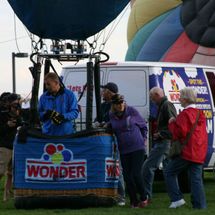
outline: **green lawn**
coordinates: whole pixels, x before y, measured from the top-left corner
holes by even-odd
[[[190,199],[190,195],[185,193],[185,199],[187,203],[184,207],[177,209],[168,209],[169,203],[169,199],[165,191],[165,187],[163,182],[155,182],[154,187],[154,193],[153,200],[152,204],[147,207],[143,209],[131,209],[128,204],[124,207],[117,206],[108,208],[99,208],[77,209],[74,210],[70,209],[51,209],[53,210],[45,209],[23,210],[19,209],[19,210],[15,209],[13,200],[9,200],[9,201],[5,203],[0,200],[0,214],[5,215],[14,215],[12,214],[21,215],[41,215],[39,214],[48,215],[50,214],[69,215],[69,214],[76,215],[125,215],[129,214],[134,215],[145,215],[143,214],[152,215],[170,215],[174,214],[175,215],[179,214],[188,215],[194,215],[199,214],[210,215],[214,214],[215,208],[215,177],[214,173],[205,173],[205,187],[207,199],[208,209],[204,210],[193,210],[189,201]],[[0,199],[2,199],[2,194],[3,192],[2,187],[2,183],[1,181],[0,194]]]

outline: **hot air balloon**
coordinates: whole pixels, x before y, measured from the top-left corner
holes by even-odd
[[[8,1],[16,14],[23,23],[28,29],[31,32],[41,38],[56,39],[62,39],[83,40],[95,34],[108,25],[123,9],[127,4],[130,0],[107,0],[95,0],[91,1],[87,0],[44,0],[8,0]]]
[[[36,0],[7,0],[18,17],[31,33],[37,35],[40,39],[40,44],[43,44],[43,39],[50,39],[54,41],[54,53],[49,53],[43,52],[42,48],[36,47],[30,58],[34,66],[30,68],[33,78],[32,96],[30,106],[30,122],[20,128],[14,144],[14,172],[15,204],[17,208],[33,208],[37,207],[54,208],[70,207],[77,208],[97,206],[111,206],[116,203],[118,180],[117,172],[119,168],[118,155],[116,148],[115,141],[111,133],[104,129],[94,129],[92,125],[92,117],[93,89],[95,88],[96,101],[98,114],[100,111],[100,81],[99,64],[103,61],[99,58],[101,53],[84,53],[82,48],[82,42],[108,25],[123,9],[128,4],[129,0]],[[45,59],[44,74],[48,73],[50,69],[55,70],[50,60],[55,59],[62,61],[78,61],[81,59],[89,59],[87,66],[87,104],[85,130],[74,134],[61,136],[50,136],[42,134],[38,127],[38,119],[37,108],[40,76],[43,59]],[[60,52],[61,47],[58,42],[62,40],[72,40],[76,42],[74,47],[72,43],[66,43],[66,48],[70,48],[70,53]]]
[[[129,45],[125,60],[132,61],[149,61],[178,62],[202,64],[211,65],[215,65],[214,32],[214,10],[215,1],[196,0],[160,0],[156,1],[136,0],[133,4],[128,25],[128,43]]]
[[[41,39],[38,43],[40,42],[42,48],[42,39],[51,39],[53,43],[52,50],[54,55],[41,54],[40,48],[38,46],[34,47],[35,52],[35,56],[39,56],[47,59],[54,58],[60,61],[65,61],[70,60],[75,61],[84,58],[95,58],[96,56],[91,53],[87,54],[83,54],[84,47],[82,42],[80,42],[97,33],[108,25],[122,10],[128,4],[129,0],[112,0],[108,1],[104,0],[95,0],[91,1],[85,0],[45,0],[7,0],[16,14],[30,32],[36,35]],[[31,110],[36,110],[37,98],[35,98],[39,91],[39,80],[40,78],[38,72],[33,72],[34,84],[33,93],[33,97],[31,105]],[[60,50],[64,50],[69,47],[73,55],[56,55],[54,54],[59,54]],[[59,40],[65,40],[67,39],[75,41],[75,45],[67,44],[59,45]],[[33,55],[30,56],[34,66],[31,70],[40,70],[38,62],[33,61]],[[36,124],[36,118],[35,113],[32,113],[32,124]],[[100,90],[99,85],[96,88],[97,97],[100,98]],[[47,63],[46,71],[49,71],[50,63]],[[36,61],[40,61],[38,57]],[[93,88],[88,86],[89,89]],[[109,58],[106,54],[107,59]]]

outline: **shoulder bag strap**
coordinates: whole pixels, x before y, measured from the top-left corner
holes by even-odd
[[[186,145],[191,136],[197,125],[198,120],[200,115],[200,112],[199,109],[197,115],[196,120],[192,128],[188,134],[187,135],[185,140],[183,144],[182,143],[183,146]]]

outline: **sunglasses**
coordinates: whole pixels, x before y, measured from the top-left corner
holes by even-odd
[[[111,102],[114,104],[120,104],[124,103],[124,100],[119,100],[121,101]]]

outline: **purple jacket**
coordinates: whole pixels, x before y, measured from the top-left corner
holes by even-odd
[[[139,150],[144,149],[145,151],[145,140],[147,137],[147,128],[145,120],[143,118],[136,109],[130,106],[126,106],[125,111],[122,117],[118,118],[114,113],[110,112],[109,117],[110,115],[110,123],[113,130],[116,136],[118,142],[118,146],[120,154],[125,154],[133,152]]]

